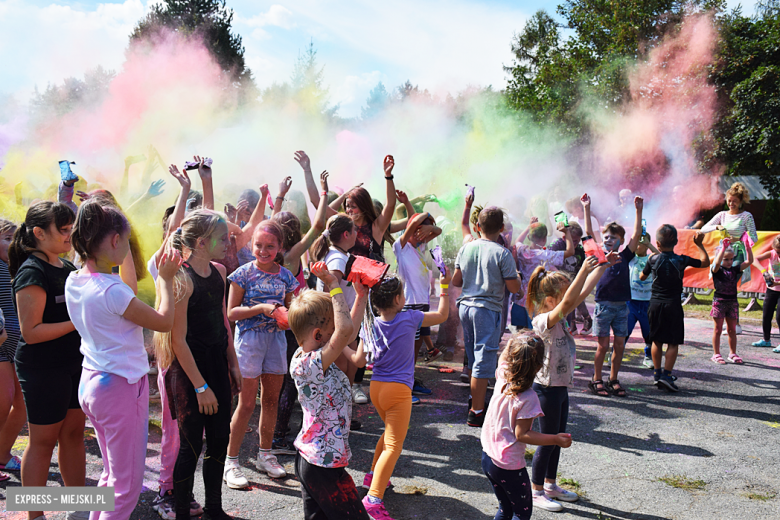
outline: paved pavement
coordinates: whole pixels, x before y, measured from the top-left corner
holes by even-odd
[[[741,366],[711,363],[711,324],[706,320],[687,319],[688,344],[682,347],[676,373],[681,391],[673,395],[652,386],[651,371],[640,366],[643,346],[640,338],[631,338],[620,379],[629,390],[628,398],[602,398],[585,393],[586,382],[592,374],[595,343],[591,337],[577,337],[579,369],[572,394],[569,427],[575,443],[561,455],[560,475],[578,488],[584,497],[560,514],[534,510],[534,518],[543,519],[749,519],[780,519],[780,485],[776,476],[780,461],[780,354],[750,346],[759,336],[757,327],[747,327],[739,339],[739,351],[746,363]],[[392,478],[394,488],[386,494],[386,506],[395,519],[492,519],[497,509],[496,500],[480,467],[479,430],[465,426],[468,387],[459,381],[459,363],[436,363],[437,367],[418,366],[418,373],[434,390],[433,396],[414,408],[405,448]],[[274,480],[253,471],[257,446],[257,434],[248,434],[240,456],[252,486],[246,491],[223,490],[225,510],[239,519],[300,520],[303,511],[296,479]],[[364,428],[350,437],[353,455],[349,471],[358,484],[370,466],[374,446],[383,426],[371,404],[357,407],[357,416]],[[145,488],[133,518],[152,520],[158,517],[151,507],[159,464],[159,406],[153,404]],[[97,442],[87,431],[88,485],[94,485],[102,467]],[[674,477],[701,489],[684,489],[672,486],[659,479]],[[5,487],[19,485],[18,473],[12,481],[0,484],[0,498],[5,499]],[[50,486],[60,482],[55,457],[52,464]],[[292,472],[292,457],[280,457],[280,461]],[[196,497],[202,498],[202,480],[196,479]],[[458,368],[453,374],[438,372],[444,366]],[[61,520],[64,513],[52,513],[47,518]],[[300,423],[300,411],[292,419],[293,427]],[[7,518],[22,518],[20,513],[8,513]],[[16,445],[23,450],[24,438]]]

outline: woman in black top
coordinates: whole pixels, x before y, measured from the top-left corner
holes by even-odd
[[[29,208],[25,220],[15,232],[8,253],[10,271],[21,331],[21,336],[15,356],[16,369],[27,411],[30,439],[22,459],[22,486],[46,486],[54,446],[59,443],[58,456],[60,473],[66,486],[85,486],[84,414],[79,405],[78,390],[83,356],[79,350],[81,339],[68,315],[64,294],[65,282],[71,272],[76,270],[72,263],[59,257],[71,250],[70,235],[75,216],[72,210],[63,204],[42,200]],[[27,512],[30,520],[44,516],[42,511]]]

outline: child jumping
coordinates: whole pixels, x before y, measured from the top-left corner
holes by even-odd
[[[499,366],[496,372],[496,386],[487,411],[481,434],[482,454],[482,467],[499,501],[499,510],[493,520],[530,520],[534,503],[525,461],[526,444],[558,446],[565,449],[572,445],[571,435],[566,433],[542,434],[532,430],[534,418],[544,416],[538,397],[532,386],[536,375],[543,366],[545,359],[545,343],[534,335],[516,335],[508,343],[499,360]]]
[[[674,248],[678,241],[676,227],[665,223],[656,233],[656,242],[659,253],[650,257],[639,279],[645,281],[652,274],[654,278],[648,314],[650,326],[650,339],[653,343],[652,354],[654,369],[654,385],[675,392],[679,391],[672,373],[677,356],[679,345],[685,342],[684,317],[681,299],[685,269],[689,267],[698,268],[707,268],[710,263],[709,257],[703,245],[704,234],[697,232],[692,239],[700,252],[700,259],[674,254]],[[667,344],[665,367],[661,368],[664,344]]]
[[[735,253],[731,246],[729,238],[724,238],[716,252],[715,258],[711,268],[715,291],[710,315],[714,321],[713,340],[713,349],[714,353],[711,360],[719,365],[727,363],[720,354],[720,344],[724,319],[727,323],[728,339],[730,352],[727,359],[731,362],[737,364],[743,364],[743,360],[736,352],[737,343],[736,332],[736,327],[739,311],[739,306],[737,298],[737,288],[743,271],[750,268],[753,261],[753,253],[750,247],[745,248],[747,256],[746,260],[740,264],[734,265]]]

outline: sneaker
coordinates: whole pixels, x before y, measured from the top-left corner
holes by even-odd
[[[660,388],[664,388],[672,392],[677,392],[680,390],[675,383],[673,378],[669,375],[663,375],[657,380],[655,384]]]
[[[149,370],[148,373],[149,376],[157,376],[158,374],[158,369],[156,365],[151,365]]]
[[[739,335],[743,333],[742,328],[740,324],[737,324],[736,327],[736,331],[735,331],[737,335]]]
[[[578,494],[564,489],[559,487],[557,483],[552,485],[544,484],[544,493],[548,498],[566,502],[576,502],[579,498]]]
[[[175,500],[173,490],[168,490],[162,495],[158,493],[156,494],[152,504],[153,509],[156,511],[163,520],[175,520],[176,515],[175,510]]]
[[[376,504],[372,504],[369,500],[369,495],[367,495],[361,500],[367,512],[372,519],[377,520],[393,520],[393,519],[386,510],[383,502]]]
[[[204,511],[200,504],[195,500],[194,494],[191,494],[190,511],[190,516],[198,516],[203,515]],[[175,508],[174,511],[175,514]]]
[[[573,336],[577,336],[578,335],[578,331],[575,325],[574,327],[570,327],[568,330],[569,334]]]
[[[467,421],[467,425],[473,427],[482,427],[484,420],[485,414],[485,410],[483,410],[477,414],[473,410],[469,410]]]
[[[368,404],[368,398],[362,389],[361,385],[357,384],[352,387],[353,401],[356,404]]]
[[[413,405],[420,404],[421,402],[420,398],[416,396],[412,396],[412,403]]]
[[[451,350],[446,350],[444,354],[444,356],[443,360],[446,361],[452,361],[454,357],[454,352]]]
[[[161,395],[159,391],[155,390],[150,390],[149,393],[149,401],[153,403],[157,403],[161,401]]]
[[[772,345],[770,341],[765,340],[761,339],[763,340],[757,341],[752,343],[752,346],[757,347],[772,347]]]
[[[533,507],[541,509],[552,512],[557,512],[563,510],[563,506],[559,503],[551,499],[544,493],[538,495],[534,493],[533,496]]]
[[[226,464],[223,476],[223,479],[227,484],[230,489],[242,489],[249,486],[249,482],[244,475],[241,467],[237,465],[232,465]]]
[[[287,476],[286,470],[279,464],[275,455],[271,454],[260,454],[259,452],[257,459],[257,466],[259,470],[265,472],[270,478],[283,478]]]
[[[435,361],[442,357],[444,354],[437,347],[432,350],[427,350],[424,356],[424,362],[429,363]]]
[[[584,321],[584,325],[582,331],[581,330],[581,335],[587,335],[591,334],[593,325],[593,322],[591,317],[587,317]]]
[[[365,489],[370,489],[373,478],[373,473],[369,473],[365,475],[364,480],[362,486]],[[392,485],[390,481],[389,480],[387,485],[385,489],[389,489]]]
[[[277,440],[273,440],[272,443],[271,454],[276,455],[296,455],[297,451],[292,442],[288,441],[285,439],[281,439]]]
[[[649,369],[654,369],[654,366],[652,358],[650,357],[645,356],[643,361],[642,364],[643,366]]]
[[[428,388],[418,379],[414,379],[414,385],[412,389],[412,394],[426,395],[430,395],[432,392],[432,390]]]
[[[471,375],[465,372],[462,372],[460,375],[460,380],[464,383],[470,383],[471,379]]]

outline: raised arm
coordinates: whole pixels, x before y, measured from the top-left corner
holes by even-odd
[[[747,269],[749,269],[750,265],[752,265],[754,261],[754,257],[753,252],[751,247],[746,247],[746,251],[747,257],[746,261],[741,264],[741,270],[743,271]]]
[[[319,194],[314,180],[311,168],[310,159],[304,151],[300,150],[294,153],[294,159],[301,167],[304,173],[305,184],[309,198],[314,207],[317,208],[320,200]]]
[[[319,204],[310,228],[306,235],[287,252],[285,254],[285,264],[298,265],[291,260],[298,259],[310,248],[313,243],[326,228],[327,202],[328,185],[327,180],[329,175],[325,170],[320,177],[322,190],[321,190]]]
[[[449,307],[448,286],[451,280],[451,274],[449,268],[445,268],[445,273],[440,275],[440,284],[443,285],[439,300],[439,306],[437,312],[425,312],[421,327],[428,327],[441,324],[447,320],[449,313]]]
[[[267,204],[268,192],[268,184],[264,184],[259,187],[260,194],[260,198],[247,223],[240,229],[240,233],[236,233],[236,249],[239,250],[245,246],[251,239],[255,229],[263,219],[265,216],[265,205]],[[229,223],[229,228],[231,227]]]
[[[359,333],[367,305],[369,295],[368,291],[368,287],[357,281],[352,284],[356,292],[356,297],[351,312],[351,316],[353,327],[353,332],[350,337],[348,343],[349,344],[356,340]]]
[[[728,239],[724,239],[721,246],[717,252],[712,265],[711,269],[714,274],[719,271],[721,267],[722,261],[725,254],[726,248],[730,245],[730,241]]]
[[[634,197],[634,202],[636,213],[633,233],[627,247],[633,252],[636,252],[637,245],[638,245],[642,235],[642,225],[641,225],[643,209],[643,198],[639,196]]]
[[[203,196],[203,207],[206,209],[214,210],[214,196],[212,175],[213,171],[211,167],[205,165],[205,161],[206,157],[194,156],[194,160],[198,163],[198,172],[202,182]]]
[[[709,255],[703,245],[704,234],[700,232],[694,233],[693,241],[699,250],[699,258],[702,264],[701,267],[704,268],[709,267],[710,263]]]
[[[524,243],[530,231],[532,225],[538,223],[538,217],[532,216],[527,227],[519,234],[516,244],[520,244]]]
[[[406,210],[407,218],[411,218],[415,213],[417,213],[415,209],[409,200],[408,196],[404,191],[400,190],[396,190],[396,195],[397,201],[403,205]]]
[[[322,349],[322,360],[323,370],[326,370],[341,354],[347,346],[352,335],[354,327],[352,317],[343,293],[340,289],[338,281],[335,276],[329,272],[324,262],[317,262],[312,267],[312,273],[322,280],[328,291],[334,291],[338,289],[337,293],[332,297],[335,329],[329,341]]]
[[[564,258],[568,258],[574,256],[575,252],[575,248],[572,237],[571,238],[570,228],[564,226],[563,223],[559,223],[557,228],[559,232],[563,233],[565,241],[566,248],[564,251]]]
[[[421,224],[431,216],[427,213],[423,213],[415,215],[409,222],[400,240],[400,244],[403,249],[410,239],[414,236],[417,230]]]
[[[392,220],[396,201],[396,195],[393,178],[394,159],[393,156],[389,155],[385,157],[383,165],[384,169],[384,174],[386,182],[386,197],[387,199],[382,212],[373,223],[373,234],[375,239],[380,236],[380,239],[376,241],[381,243],[381,236],[384,235]]]
[[[283,203],[292,183],[292,177],[288,176],[279,184],[279,190],[277,195],[274,201],[274,208],[272,212],[272,217],[280,212],[282,208]],[[261,200],[258,204],[265,202]],[[317,207],[316,203],[314,207]]]
[[[469,192],[465,199],[465,205],[461,223],[461,230],[464,241],[473,239],[473,237],[470,225],[470,216],[474,200],[474,193]]]
[[[595,237],[591,219],[591,200],[587,193],[582,196],[580,200],[583,207],[584,212],[585,230],[586,235],[596,238]]]

